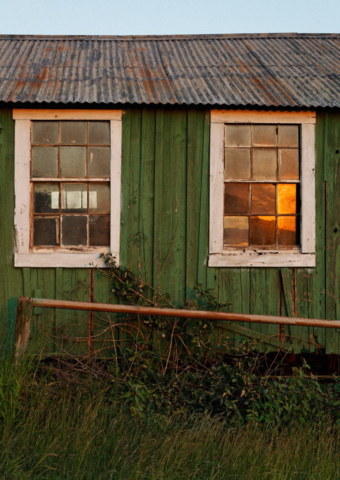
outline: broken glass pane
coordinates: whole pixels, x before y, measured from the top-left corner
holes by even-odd
[[[225,148],[225,179],[250,179],[250,149]]]
[[[275,214],[275,185],[271,184],[251,184],[251,213],[256,213],[260,214],[269,213]]]
[[[89,139],[88,143],[91,145],[110,145],[110,122],[96,122],[92,121],[88,123],[89,133]]]
[[[89,147],[89,154],[88,177],[110,177],[110,147]]]
[[[248,217],[244,216],[224,216],[224,245],[232,245],[245,246],[249,244],[249,221]]]
[[[282,214],[293,214],[297,213],[297,184],[278,184],[277,189],[278,187],[278,204],[277,213]]]
[[[299,146],[299,126],[297,125],[279,125],[279,147],[285,147],[298,148]]]
[[[32,147],[32,177],[48,177],[53,178],[58,177],[58,147]]]
[[[86,147],[60,147],[60,173],[61,177],[86,177]]]
[[[252,144],[255,146],[277,146],[277,125],[253,125],[253,139]]]
[[[34,213],[55,213],[59,212],[59,183],[34,183]]]
[[[271,245],[275,245],[275,216],[254,216],[250,218],[250,244],[259,246],[260,245],[264,246]]]
[[[108,183],[90,183],[89,190],[89,213],[95,213],[106,214],[110,213],[110,191]]]
[[[240,125],[230,124],[225,126],[225,147],[250,147],[251,143],[251,134],[250,125]]]
[[[62,232],[61,233],[61,241],[63,246],[82,246],[87,245],[87,216],[70,215],[72,216],[62,216],[61,219]]]
[[[293,216],[278,216],[278,244],[281,245],[292,245],[292,246],[297,244],[297,217]]]
[[[87,143],[86,122],[68,121],[61,121],[61,144],[76,145],[83,145]]]
[[[61,199],[62,207],[62,212],[69,213],[87,213],[87,184],[83,183],[62,183]]]
[[[279,149],[279,179],[295,180],[299,179],[299,149]]]
[[[59,244],[59,217],[34,217],[34,231],[33,240],[34,246],[55,246]]]
[[[90,228],[90,246],[109,246],[110,242],[110,216],[95,216],[90,216],[89,222]]]
[[[40,144],[44,145],[49,144],[58,144],[58,122],[48,121],[41,121],[43,122],[34,121],[32,124],[32,144]]]
[[[224,213],[227,214],[248,213],[249,209],[249,184],[245,183],[225,183],[225,188],[224,192],[225,196],[225,202]]]
[[[253,150],[253,179],[268,180],[273,180],[277,178],[277,150],[270,148],[257,148]]]

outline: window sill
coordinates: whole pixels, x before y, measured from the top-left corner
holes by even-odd
[[[208,267],[274,267],[278,268],[301,267],[315,267],[315,254],[304,254],[300,252],[274,251],[265,251],[267,250],[258,251],[254,250],[241,252],[239,251],[231,251],[209,255]]]
[[[28,267],[51,268],[93,268],[97,267],[101,268],[105,268],[103,260],[99,258],[100,253],[16,253],[14,256],[14,267]],[[116,258],[117,263],[119,263],[119,254],[113,254]]]

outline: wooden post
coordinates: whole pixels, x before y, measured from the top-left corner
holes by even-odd
[[[20,297],[18,301],[17,314],[15,333],[13,356],[16,362],[18,361],[19,357],[24,354],[27,347],[30,333],[30,325],[32,313],[32,302],[30,298],[24,297]]]

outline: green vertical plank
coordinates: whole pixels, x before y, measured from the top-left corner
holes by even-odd
[[[65,331],[63,324],[63,310],[59,309],[56,309],[54,314],[55,316],[55,352],[63,353],[64,349],[63,340],[63,335]],[[55,268],[55,300],[63,300],[63,268]]]
[[[43,308],[41,313],[42,314],[38,316],[37,321],[41,331],[46,332],[47,336],[46,342],[43,338],[38,340],[43,341],[48,352],[55,353],[55,343],[54,339],[56,322],[55,319],[55,310]],[[45,269],[40,269],[38,272],[38,288],[42,293],[42,298],[49,299],[54,299],[56,290],[56,278],[55,269],[47,268]]]
[[[120,264],[125,267],[127,266],[128,258],[128,238],[129,232],[128,228],[129,208],[129,174],[130,166],[131,144],[131,120],[132,114],[130,109],[127,109],[123,115],[122,120],[122,158],[121,191],[121,220],[120,243]]]
[[[30,268],[23,268],[23,295],[27,297],[31,297],[32,294],[31,289],[31,283],[30,272]]]
[[[164,116],[163,135],[163,161],[156,156],[155,206],[155,227],[154,231],[156,282],[161,292],[169,294],[174,305],[180,305],[185,299],[186,267],[186,158],[187,114],[186,110],[168,110]],[[159,134],[157,123],[156,125],[156,141]],[[158,162],[162,162],[161,168],[158,168]]]
[[[285,268],[281,268],[281,277],[283,294],[284,308],[283,312],[284,316],[292,317],[296,317],[296,309],[295,286],[294,284],[295,280],[295,269]],[[308,345],[308,328],[292,326],[285,326],[284,330],[286,335],[291,337],[293,344],[294,354],[300,354],[302,350],[306,350]]]
[[[198,283],[197,272],[197,262],[202,261],[202,277],[199,283],[202,285],[203,281],[203,257],[201,260],[199,255],[200,243],[200,228],[204,221],[204,212],[200,212],[206,200],[202,198],[206,193],[203,188],[205,180],[203,148],[204,140],[204,122],[205,112],[200,110],[190,109],[188,112],[188,129],[187,152],[187,220],[186,225],[187,229],[186,254],[186,279],[187,299],[188,301],[195,297],[192,288]]]
[[[9,329],[10,337],[15,328],[15,319],[13,315],[13,305],[15,305],[16,298],[23,295],[23,280],[22,269],[14,268],[13,257],[15,238],[13,217],[14,207],[14,124],[12,117],[12,109],[0,109],[0,233],[0,273],[0,351],[5,348],[6,330]]]
[[[127,257],[128,265],[132,268],[134,272],[140,274],[142,261],[141,256],[142,243],[143,243],[142,233],[139,229],[140,225],[140,187],[141,165],[141,148],[142,116],[142,111],[138,109],[132,111],[131,120],[130,143],[130,158],[128,182],[129,186],[128,209],[128,234]]]
[[[250,276],[250,293],[251,291],[250,300],[251,301],[250,308],[252,314],[275,315],[279,315],[280,293],[278,269],[266,268],[252,268]],[[251,324],[251,329],[267,336],[277,336],[279,332],[278,326],[274,325]],[[261,345],[261,348],[268,350],[265,345]]]
[[[114,356],[119,346],[119,329],[112,327],[118,315],[102,312],[93,312],[93,354],[98,357],[105,358]],[[92,299],[94,303],[117,303],[117,298],[112,293],[112,287],[110,278],[105,276],[98,270],[94,268],[93,275],[93,290]]]
[[[156,110],[156,121],[155,144],[155,176],[154,199],[154,239],[153,243],[154,247],[153,258],[153,276],[154,288],[159,291],[160,287],[160,274],[161,268],[160,264],[161,260],[161,247],[162,241],[159,220],[162,214],[162,186],[163,166],[164,160],[163,156],[164,148],[164,116],[165,114],[163,109]]]
[[[141,244],[139,260],[139,270],[143,281],[153,285],[153,254],[154,210],[155,170],[155,135],[156,115],[155,110],[145,108],[142,112],[141,152],[141,161],[139,191],[139,221],[138,230],[141,235]]]
[[[199,245],[197,271],[197,283],[205,288],[206,288],[206,284],[208,256],[209,232],[209,169],[210,161],[209,163],[210,143],[210,111],[206,109],[204,116],[203,148],[202,166],[201,195],[201,201],[199,221]]]
[[[334,112],[325,114],[325,180],[327,181],[326,206],[326,308],[326,319],[340,319],[340,280],[339,276],[340,266],[340,223],[339,219],[340,203],[340,174],[339,170],[340,158],[340,118],[339,114]],[[338,341],[339,334],[332,329],[327,329],[326,338],[326,353],[337,353],[339,348]]]
[[[89,324],[88,320],[89,316],[87,311],[64,310],[63,315],[63,324],[65,327],[65,335],[63,343],[64,349],[68,352],[75,355],[80,355],[87,354],[89,350]],[[89,300],[89,269],[63,269],[63,300],[70,300],[88,302]]]

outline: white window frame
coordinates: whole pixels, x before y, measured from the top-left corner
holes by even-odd
[[[15,244],[14,267],[50,267],[79,268],[104,267],[103,261],[99,258],[99,254],[111,252],[119,264],[120,236],[121,190],[122,133],[122,110],[117,110],[37,109],[13,109],[13,117],[15,124],[15,207],[14,215],[15,231]],[[111,138],[110,181],[110,247],[94,247],[90,252],[74,251],[51,251],[51,249],[39,249],[39,252],[30,250],[30,174],[31,152],[31,126],[33,120],[106,120],[110,121]]]
[[[209,253],[209,267],[315,267],[315,134],[316,112],[307,112],[227,110],[211,110],[210,158],[210,188]],[[301,247],[290,250],[284,249],[265,249],[250,247],[243,249],[232,249],[224,250],[223,245],[224,189],[224,169],[225,127],[226,123],[255,124],[296,124],[301,125],[301,176],[300,180],[301,186]]]

